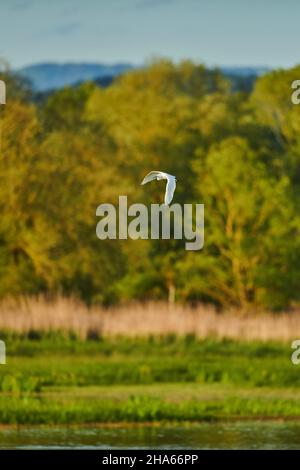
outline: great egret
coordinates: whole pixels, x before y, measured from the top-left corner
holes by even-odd
[[[171,203],[174,193],[176,187],[176,183],[177,181],[176,177],[167,173],[159,171],[150,171],[144,178],[141,184],[142,185],[154,180],[159,180],[166,179],[167,181],[165,194],[164,203],[165,205],[169,205]]]

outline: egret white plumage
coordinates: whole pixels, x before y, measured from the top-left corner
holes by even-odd
[[[177,180],[175,176],[164,172],[158,171],[150,171],[144,178],[141,184],[142,185],[154,180],[159,180],[166,179],[167,181],[165,194],[164,203],[165,205],[169,205],[172,201],[176,185]]]

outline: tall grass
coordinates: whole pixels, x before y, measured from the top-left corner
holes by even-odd
[[[114,336],[118,335],[131,336],[164,335],[170,334],[181,335],[193,334],[198,338],[214,337],[219,338],[228,338],[242,340],[273,340],[286,341],[300,337],[300,311],[276,314],[264,312],[243,313],[233,310],[218,313],[213,307],[200,305],[194,308],[188,306],[174,305],[170,306],[164,303],[151,303],[105,308],[94,306],[89,308],[78,300],[60,297],[48,301],[44,298],[24,298],[17,301],[2,301],[0,305],[0,331],[13,331],[17,333],[24,334],[34,331],[65,331],[72,332],[84,339],[92,335],[105,336]]]

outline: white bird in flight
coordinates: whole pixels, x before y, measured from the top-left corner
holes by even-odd
[[[177,181],[176,177],[167,173],[159,171],[150,171],[144,178],[141,184],[142,185],[154,180],[159,180],[166,179],[167,181],[165,194],[164,203],[165,205],[169,205],[171,203],[174,193],[176,187],[176,183]]]

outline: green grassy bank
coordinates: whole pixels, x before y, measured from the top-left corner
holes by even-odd
[[[179,338],[175,336],[140,338],[136,339],[92,337],[84,342],[73,335],[33,332],[25,337],[4,333],[0,337],[6,341],[7,365],[0,365],[0,424],[63,424],[173,421],[189,421],[246,418],[300,418],[300,366],[292,365],[290,344],[280,343],[243,342],[207,340],[201,342],[192,336]]]

